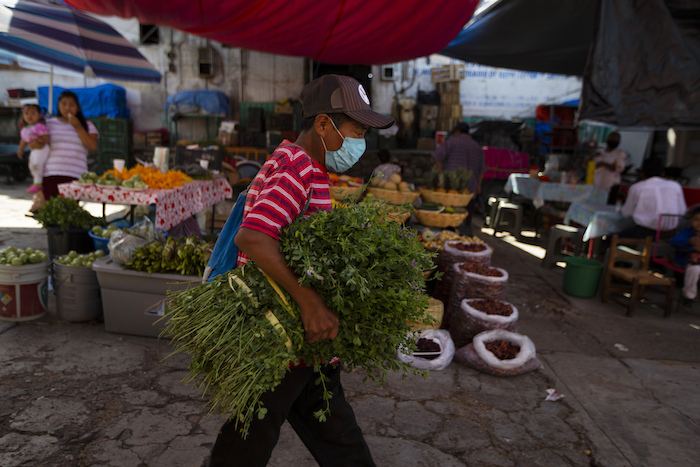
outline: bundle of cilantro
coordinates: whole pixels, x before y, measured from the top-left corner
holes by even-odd
[[[187,382],[194,382],[208,393],[211,406],[231,415],[245,435],[253,416],[264,417],[266,411],[259,400],[262,393],[275,387],[288,371],[289,362],[298,362],[300,357],[319,370],[323,363],[338,356],[349,369],[360,367],[366,370],[368,379],[384,383],[387,371],[397,370],[417,372],[407,364],[395,359],[399,346],[414,348],[409,321],[431,322],[432,318],[427,315],[428,298],[424,293],[424,271],[433,267],[432,254],[426,251],[413,232],[392,221],[385,221],[383,202],[367,201],[337,208],[332,212],[319,212],[295,221],[280,237],[281,250],[303,284],[313,286],[339,318],[339,332],[337,338],[311,344],[304,342],[304,331],[296,303],[288,295],[251,262],[206,284],[173,294],[165,316],[171,317],[162,336],[170,336],[178,351],[187,351],[192,357]],[[327,408],[314,414],[324,421]],[[326,385],[323,376],[319,373],[319,384]]]

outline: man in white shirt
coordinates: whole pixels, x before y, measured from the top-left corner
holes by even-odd
[[[679,183],[661,178],[664,170],[663,162],[657,159],[647,159],[642,166],[642,173],[643,180],[632,185],[629,190],[626,201],[622,209],[623,216],[632,218],[636,225],[631,228],[619,233],[619,237],[634,238],[643,238],[647,236],[655,236],[658,226],[660,214],[674,214],[683,215],[687,208],[682,189]],[[661,230],[670,230],[677,227],[678,218],[667,218]]]

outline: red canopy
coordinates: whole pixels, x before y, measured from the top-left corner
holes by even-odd
[[[125,18],[136,17],[141,23],[167,26],[236,47],[284,55],[302,56],[325,62],[351,64],[369,64],[392,63],[424,56],[440,51],[456,36],[471,17],[479,1],[475,0],[332,0],[321,2],[314,0],[170,0],[166,2],[159,0],[65,0],[66,3],[80,10],[106,16],[114,15]]]

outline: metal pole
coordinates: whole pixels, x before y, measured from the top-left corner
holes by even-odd
[[[50,65],[50,81],[48,103],[48,114],[51,115],[53,114],[53,75],[54,77],[53,69],[53,65]]]

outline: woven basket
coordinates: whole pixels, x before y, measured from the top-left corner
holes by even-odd
[[[367,188],[367,192],[373,195],[376,199],[383,200],[389,203],[399,205],[408,203],[412,203],[421,195],[417,192],[404,192],[374,187]]]
[[[469,193],[465,194],[461,193],[448,193],[438,192],[434,190],[422,189],[420,191],[420,195],[424,201],[431,202],[453,207],[464,207],[468,205],[474,195],[473,193]]]
[[[438,321],[431,325],[427,325],[421,322],[409,322],[410,330],[415,331],[431,329],[438,329],[440,326],[443,318],[444,312],[444,306],[442,301],[430,297],[428,307],[425,311],[426,314],[431,316]]]
[[[339,201],[344,199],[346,197],[350,196],[352,197],[357,196],[362,187],[349,187],[333,186],[329,186],[331,198]]]
[[[431,227],[456,227],[460,225],[468,215],[468,213],[450,213],[416,210],[415,215],[420,224]]]
[[[403,223],[411,216],[411,212],[406,209],[399,207],[394,207],[388,206],[386,214],[388,219],[401,223]]]

